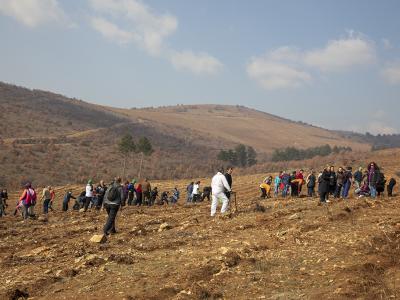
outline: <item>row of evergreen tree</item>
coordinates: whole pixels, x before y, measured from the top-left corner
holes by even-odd
[[[257,158],[257,154],[253,147],[249,146],[246,146],[242,144],[239,144],[239,145],[232,149],[226,150],[221,150],[218,154],[217,159],[223,161],[228,162],[233,166],[246,167],[251,166],[257,163],[256,156]]]
[[[272,161],[286,161],[297,160],[310,159],[317,156],[325,156],[329,155],[333,153],[335,154],[339,153],[352,151],[352,147],[348,147],[336,146],[332,147],[327,144],[326,145],[308,148],[306,149],[300,149],[293,147],[288,147],[282,150],[278,149],[274,150],[272,157]]]

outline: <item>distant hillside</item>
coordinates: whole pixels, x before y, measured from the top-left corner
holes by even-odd
[[[349,146],[355,150],[367,150],[371,147],[365,143],[359,142],[343,137],[335,132],[298,122],[295,122],[266,113],[240,106],[212,105],[180,105],[176,106],[127,110],[125,109],[111,109],[114,111],[129,118],[146,121],[155,124],[161,124],[165,126],[172,126],[185,128],[203,135],[209,139],[210,145],[216,140],[220,140],[224,141],[228,144],[237,144],[241,143],[247,145],[252,146],[259,152],[271,153],[275,149],[289,146],[293,146],[297,148],[306,148],[328,144],[332,146]]]
[[[288,120],[240,106],[201,105],[181,106],[141,109],[119,109],[90,104],[80,100],[70,99],[57,94],[0,83],[0,109],[1,113],[0,132],[0,185],[16,185],[25,180],[33,180],[37,185],[52,184],[65,184],[86,181],[89,177],[98,180],[102,178],[109,179],[114,176],[122,174],[122,158],[117,146],[119,141],[124,134],[129,133],[137,140],[142,136],[148,137],[152,142],[155,152],[150,158],[146,158],[142,175],[155,179],[203,177],[210,176],[220,162],[216,160],[218,152],[241,143],[255,148],[259,154],[259,162],[263,163],[274,149],[289,146],[300,148],[329,144],[333,146],[349,146],[356,150],[367,150],[371,147],[366,144],[347,139],[334,132]],[[128,160],[127,177],[132,178],[138,176],[139,155],[134,155]]]
[[[3,83],[0,82],[1,127],[1,138],[36,137],[45,135],[48,136],[67,134],[100,127],[110,126],[126,121],[121,117],[99,108],[98,106],[89,104],[79,100],[70,99],[60,95],[48,92],[37,90],[32,90]]]
[[[337,131],[342,137],[347,138],[363,143],[367,143],[372,145],[372,150],[380,150],[400,147],[400,134],[382,134],[374,135],[369,133],[363,134],[353,132],[343,131]]]

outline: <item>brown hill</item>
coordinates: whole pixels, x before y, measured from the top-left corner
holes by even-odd
[[[241,106],[215,105],[180,105],[176,106],[154,108],[134,109],[129,110],[123,109],[111,109],[114,111],[129,118],[170,126],[183,127],[206,136],[210,141],[223,139],[227,144],[243,144],[252,146],[259,152],[271,153],[275,149],[288,146],[293,146],[297,148],[305,148],[328,144],[332,146],[349,146],[356,150],[367,150],[371,147],[369,145],[344,138],[335,132],[309,125],[299,122],[295,122],[266,113]]]
[[[151,141],[155,150],[154,155],[145,161],[143,175],[156,179],[197,177],[210,175],[217,162],[216,157],[219,150],[242,143],[254,147],[260,154],[261,159],[275,148],[293,146],[301,148],[326,144],[351,147],[362,151],[368,149],[369,145],[343,138],[331,131],[287,120],[265,113],[239,106],[226,106],[214,105],[182,106],[140,109],[119,109],[90,104],[83,101],[44,91],[32,90],[0,82],[0,109],[2,113],[0,125],[0,163],[3,171],[0,176],[0,184],[14,185],[26,180],[33,180],[37,185],[50,184],[65,184],[84,181],[89,177],[96,179],[111,177],[121,173],[122,158],[117,149],[118,142],[124,134],[131,133],[136,140],[141,136],[147,136]],[[136,155],[129,160],[127,174],[128,178],[137,176],[139,159]]]

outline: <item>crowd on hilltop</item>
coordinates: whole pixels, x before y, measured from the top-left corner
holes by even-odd
[[[314,197],[318,193],[321,203],[330,202],[329,197],[345,199],[349,198],[351,189],[353,187],[355,196],[360,197],[369,197],[374,198],[383,195],[386,187],[389,198],[393,195],[393,189],[396,184],[395,178],[391,177],[387,183],[384,173],[375,162],[371,162],[366,168],[360,167],[353,173],[352,167],[339,167],[335,172],[335,166],[328,165],[321,171],[317,174],[313,169],[306,175],[303,169],[290,173],[285,171],[280,172],[275,178],[271,176],[266,177],[260,185],[261,194],[261,198],[271,198],[272,188],[274,197],[300,197],[304,186],[308,197]]]

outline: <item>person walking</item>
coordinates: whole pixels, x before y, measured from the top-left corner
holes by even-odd
[[[233,178],[232,180],[233,167],[230,167],[230,165],[227,169],[226,174],[225,172],[225,177],[231,190],[232,190],[232,188]],[[228,199],[229,200],[230,200],[231,194],[231,192],[229,191],[225,191],[225,194]]]
[[[2,213],[5,217],[6,214],[6,209],[8,206],[7,202],[8,200],[8,193],[6,189],[3,189],[0,193],[0,198],[3,204],[3,208]]]
[[[100,210],[102,207],[106,190],[107,190],[107,186],[105,185],[103,180],[101,180],[96,188],[97,199],[96,208],[98,210]]]
[[[55,191],[53,187],[50,187],[50,196],[49,209],[52,211],[54,211],[53,206],[54,201],[56,196]]]
[[[199,202],[200,200],[200,181],[198,181],[193,185],[192,198],[192,202]]]
[[[145,178],[142,184],[142,191],[144,204],[150,206],[151,204],[151,196],[150,198],[151,190],[151,185],[147,178]]]
[[[331,175],[330,167],[328,166],[326,166],[323,171],[321,175],[318,180],[319,180],[319,185],[318,187],[320,199],[320,204],[329,202],[328,198],[329,196],[330,189]]]
[[[334,194],[334,198],[340,198],[345,179],[345,173],[342,167],[339,167],[337,172],[336,175],[336,188]]]
[[[375,162],[371,162],[368,166],[367,168],[368,172],[367,175],[371,198],[376,198],[377,194],[377,192],[376,187],[379,176],[380,171],[379,168]]]
[[[348,198],[350,189],[351,188],[353,176],[352,171],[352,167],[347,167],[347,168],[345,172],[344,182],[343,186],[342,197],[344,199]]]
[[[311,173],[307,176],[306,180],[307,190],[307,196],[309,197],[313,197],[315,193],[315,189],[316,181],[315,171],[313,170],[311,170]]]
[[[192,182],[187,186],[186,190],[187,194],[187,198],[186,202],[188,203],[192,202],[193,198],[192,200],[192,196],[193,190],[194,182]]]
[[[282,197],[285,198],[289,194],[290,180],[290,174],[289,176],[288,172],[284,171],[285,172],[282,172],[281,178],[283,187],[282,192]]]
[[[353,174],[354,182],[355,189],[359,189],[361,188],[364,175],[363,174],[363,168],[361,167],[359,167],[357,171]]]
[[[387,189],[388,197],[392,197],[393,195],[393,189],[396,184],[396,182],[395,178],[392,177],[392,179],[391,177],[387,186]]]
[[[274,180],[274,197],[278,197],[280,188],[279,188],[281,183],[281,179],[280,174],[282,174],[282,172],[281,172],[277,175],[276,176]]]
[[[22,204],[22,210],[23,208],[22,214],[24,219],[26,219],[30,216],[34,216],[30,213],[33,211],[29,209],[30,207],[35,205],[36,203],[36,193],[34,189],[31,184],[31,183],[27,182],[25,186],[22,194],[19,200],[19,203],[18,205],[20,208]]]
[[[117,177],[112,184],[107,190],[104,197],[104,207],[108,215],[106,222],[103,228],[103,233],[107,236],[110,234],[116,234],[116,229],[115,224],[118,211],[125,201],[124,195],[123,188],[121,184],[122,181],[120,177]]]
[[[51,194],[50,190],[51,188],[52,187],[48,186],[44,188],[42,192],[42,196],[41,200],[43,201],[43,214],[47,215],[49,210],[49,207],[51,199]]]
[[[72,195],[72,191],[69,190],[65,195],[63,200],[62,207],[62,211],[68,211],[68,207],[70,199],[75,199],[77,198]]]
[[[222,205],[221,212],[223,214],[227,211],[229,201],[225,194],[225,189],[229,192],[231,192],[231,190],[226,178],[223,173],[223,168],[220,168],[217,173],[213,177],[211,182],[212,196],[211,213],[211,217],[214,217],[216,213],[217,206],[219,201],[222,201]]]
[[[89,206],[92,201],[93,197],[93,193],[94,189],[93,186],[92,181],[93,180],[89,179],[87,184],[86,187],[85,192],[85,196],[84,211],[86,212]]]
[[[337,179],[334,166],[330,166],[329,171],[330,176],[329,185],[329,194],[332,194],[330,195],[335,196],[336,189],[337,183]]]

